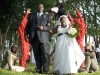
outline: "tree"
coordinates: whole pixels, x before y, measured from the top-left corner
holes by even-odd
[[[35,1],[31,0],[0,0],[0,56],[3,50],[4,50],[5,42],[6,40],[10,41],[8,42],[9,44],[9,48],[12,43],[12,42],[16,44],[18,44],[18,37],[16,32],[19,24],[21,20],[21,18],[24,13],[24,12],[27,8],[31,8],[32,9],[31,12],[33,13],[37,11],[37,6],[39,3],[43,3],[45,8],[45,12],[46,12],[48,8],[54,7],[59,1],[60,0],[33,0]],[[97,40],[100,36],[100,16],[99,18],[100,14],[99,10],[100,8],[100,1],[98,0],[62,0],[62,1],[64,4],[65,8],[63,9],[67,10],[65,11],[71,13],[74,18],[75,16],[73,6],[76,6],[81,13],[86,23],[87,27],[87,34],[90,35],[95,36],[95,33],[97,37],[98,36]],[[10,39],[13,38],[14,38],[14,40]],[[16,43],[15,41],[16,38]],[[1,56],[0,59],[1,61]]]
[[[0,62],[2,59],[1,59],[2,52],[4,49],[5,42],[7,37],[7,34],[8,34],[9,29],[10,29],[11,25],[14,25],[15,23],[14,22],[18,20],[15,20],[15,17],[16,19],[19,17],[16,18],[16,16],[20,16],[20,13],[19,12],[22,12],[20,11],[21,7],[18,5],[21,4],[23,1],[20,1],[20,0],[9,0],[9,1],[8,0],[0,0],[0,9],[1,11],[0,11],[0,33],[2,33],[0,34],[1,36],[0,36],[0,41],[3,43],[0,43]],[[14,20],[15,20],[15,21]],[[1,39],[2,38],[2,39]]]

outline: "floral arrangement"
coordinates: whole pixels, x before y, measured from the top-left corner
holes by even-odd
[[[72,24],[71,24],[69,28],[68,27],[68,31],[67,35],[72,38],[76,37],[79,33],[78,23],[76,22]]]

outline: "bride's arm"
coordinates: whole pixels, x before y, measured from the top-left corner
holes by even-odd
[[[57,32],[58,26],[60,25],[57,26],[53,29],[49,31],[51,34],[56,34]]]

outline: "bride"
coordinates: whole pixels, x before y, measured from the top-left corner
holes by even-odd
[[[62,17],[61,15],[58,21],[58,25],[51,31],[52,34],[56,34],[57,33],[58,35],[56,44],[55,49],[54,61],[53,68],[54,73],[61,74],[68,74],[72,75],[73,73],[77,73],[77,71],[81,65],[85,58],[84,54],[83,53],[77,43],[75,38],[72,38],[68,37],[66,33],[67,33],[68,29],[70,23],[66,15],[62,15]]]

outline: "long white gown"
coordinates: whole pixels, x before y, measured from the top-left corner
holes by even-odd
[[[66,25],[66,28],[61,28],[61,26],[59,26],[57,30],[57,32],[58,34],[63,33],[63,34],[57,37],[56,45],[55,50],[54,60],[53,69],[54,73],[62,74],[73,73],[77,73],[77,71],[81,65],[85,58],[85,57],[83,53],[77,43],[75,38],[71,38],[66,35],[68,34],[64,34],[68,31],[68,27]]]
[[[32,49],[30,57],[31,59],[31,64],[32,62],[35,66],[36,64],[36,63],[33,51]]]

